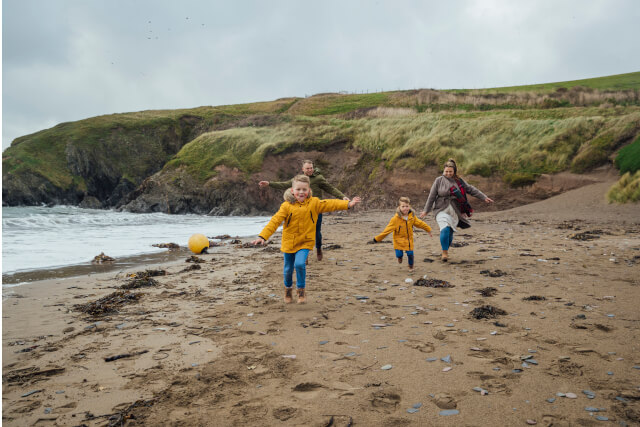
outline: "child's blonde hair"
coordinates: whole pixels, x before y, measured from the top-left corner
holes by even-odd
[[[307,183],[310,187],[310,180],[308,176],[301,174],[300,175],[296,175],[292,180],[292,186],[294,182],[302,182]]]
[[[410,205],[410,199],[407,197],[400,197],[398,201],[398,207],[401,203],[405,203]]]
[[[292,188],[289,188],[284,192],[283,196],[284,200],[294,205],[297,201],[294,195],[293,196]],[[294,184],[294,182],[302,182],[307,183],[310,187],[310,180],[308,176],[304,175],[296,175],[292,180],[292,187]],[[313,196],[312,195],[312,191],[310,188],[309,193],[309,197]]]

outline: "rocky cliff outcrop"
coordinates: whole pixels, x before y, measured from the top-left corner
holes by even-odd
[[[176,120],[140,126],[111,126],[107,129],[101,128],[94,129],[91,135],[78,135],[76,130],[66,132],[66,124],[22,138],[3,154],[3,205],[69,204],[92,208],[107,208],[116,206],[145,179],[160,170],[171,156],[178,152],[182,146],[208,129],[200,127],[202,118],[185,115]],[[24,168],[26,155],[15,154],[26,147],[37,144],[44,145],[40,166]],[[58,164],[54,168],[45,161],[53,154]]]

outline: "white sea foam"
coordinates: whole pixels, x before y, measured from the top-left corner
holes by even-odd
[[[113,257],[124,257],[147,253],[166,251],[166,249],[153,248],[152,244],[172,242],[185,247],[189,237],[196,232],[211,237],[223,234],[244,237],[257,235],[268,221],[269,217],[216,217],[196,215],[170,215],[158,213],[140,214],[102,210],[83,209],[67,206],[49,207],[6,207],[2,209],[2,275],[23,271],[36,270],[87,263],[102,252]]]

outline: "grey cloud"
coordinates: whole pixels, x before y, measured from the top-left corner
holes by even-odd
[[[348,1],[302,2],[290,0],[229,2],[225,1],[24,0],[3,2],[3,150],[16,136],[41,130],[56,123],[104,114],[149,109],[166,109],[251,102],[330,91],[368,91],[422,88],[475,88],[537,83],[585,78],[640,70],[640,55],[635,54],[640,33],[640,5],[634,0],[506,1]]]

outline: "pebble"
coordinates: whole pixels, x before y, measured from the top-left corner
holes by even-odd
[[[430,321],[427,321],[423,322],[423,324],[431,324],[434,322]]]
[[[320,341],[319,344],[320,345],[324,345],[328,343],[330,341],[325,340],[324,341]]]
[[[60,391],[55,391],[55,394],[63,394],[66,392],[63,390],[58,390]]]
[[[496,335],[499,333],[497,331],[494,331],[490,332],[490,335]]]
[[[576,399],[577,397],[577,395],[573,393],[567,393],[566,392],[565,397],[572,399]]]
[[[611,371],[608,371],[607,374],[608,375],[612,376],[613,375],[615,374]]]
[[[441,371],[443,372],[447,372],[453,369],[451,368],[453,367],[446,367]]]
[[[294,359],[296,359],[296,355],[294,354],[290,355],[282,355],[283,358]]]
[[[537,350],[529,349],[528,352],[531,353],[537,353]]]
[[[585,407],[585,410],[589,412],[600,412],[606,410],[603,408],[589,407]]]
[[[449,410],[443,410],[439,412],[439,415],[444,416],[457,415],[459,414],[459,410],[453,409]]]
[[[486,338],[477,338],[477,341],[482,341],[486,340]]]
[[[633,366],[633,369],[640,369],[640,366],[636,365],[637,366]]]
[[[419,402],[420,403],[416,403],[412,406],[414,409],[418,409],[422,407],[423,405],[423,404]]]
[[[529,365],[525,362],[523,362],[521,366],[524,368],[529,368]]]
[[[521,358],[519,359],[523,360],[527,360],[533,358],[533,356],[531,355],[524,355],[519,357]]]
[[[515,373],[520,373],[523,371],[520,369],[513,369],[512,372]]]
[[[409,278],[407,278],[406,280],[405,278],[405,283],[409,284],[413,283],[413,279]]]
[[[555,394],[557,395],[555,396],[560,397],[565,397],[567,396],[563,393],[559,392]]]
[[[470,350],[475,351],[482,351],[482,349],[477,347],[473,347],[471,348],[470,349]]]
[[[535,420],[527,419],[527,424],[531,425],[535,425],[538,423]]]
[[[591,399],[595,397],[595,393],[593,391],[587,390],[582,390],[582,393],[586,395],[588,398],[592,398]]]
[[[609,420],[608,417],[604,416],[595,416],[596,420],[603,421],[607,421]]]
[[[615,316],[614,314],[607,314],[607,317],[612,318],[616,317]]]
[[[349,352],[351,353],[346,353],[345,356],[348,357],[356,356],[356,353],[354,352]]]
[[[419,409],[414,408],[411,408],[407,409],[407,412],[411,414],[415,413],[419,411]]]
[[[52,412],[52,408],[48,407],[47,406],[44,410],[44,414],[50,414]]]
[[[36,393],[42,392],[44,390],[42,389],[37,389],[39,390],[34,390],[21,395],[21,397],[26,397]]]
[[[442,361],[446,363],[451,363],[451,357],[452,356],[448,355],[443,358],[441,358]]]
[[[429,357],[431,358],[427,358],[426,361],[431,362],[438,360],[438,359],[434,357]]]
[[[388,370],[392,369],[392,365],[388,364],[389,365],[385,365],[381,367],[381,370]]]
[[[549,398],[545,400],[549,403],[554,403],[556,399],[554,398]]]

